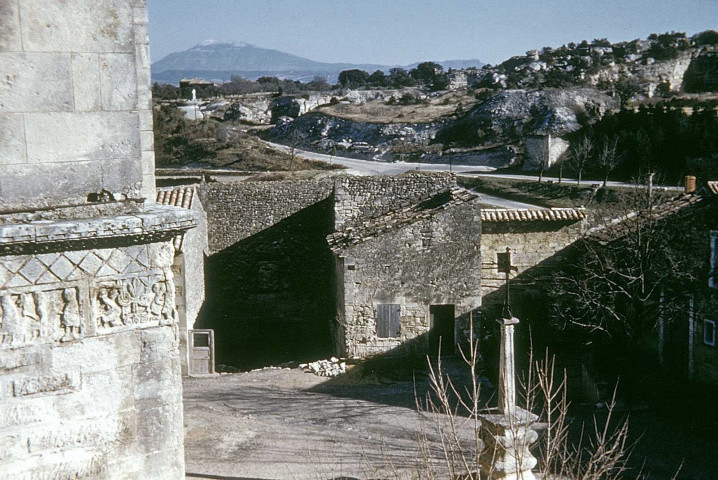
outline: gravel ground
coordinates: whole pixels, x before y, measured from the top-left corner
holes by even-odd
[[[426,478],[417,471],[422,423],[414,407],[414,382],[405,380],[349,384],[342,377],[332,380],[306,373],[299,369],[282,369],[230,374],[205,378],[184,379],[186,472],[189,479],[332,479],[352,477],[365,478]],[[440,446],[435,442],[430,446],[438,455]],[[416,388],[423,389],[427,385],[423,383]]]

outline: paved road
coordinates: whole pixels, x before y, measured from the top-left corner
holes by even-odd
[[[363,175],[397,174],[412,170],[431,171],[451,171],[468,176],[488,177],[536,181],[536,175],[511,174],[494,174],[495,168],[486,166],[418,163],[409,163],[401,162],[387,163],[368,160],[362,160],[338,156],[334,156],[297,149],[295,149],[295,154],[303,158],[340,164],[348,167],[348,173]],[[643,187],[645,186],[623,182],[609,181],[607,185],[613,187]],[[290,153],[290,147],[272,142],[266,142],[269,146],[286,153]],[[655,186],[661,189],[675,191],[681,191],[683,187],[671,186]],[[559,178],[544,176],[544,181],[557,183]],[[575,184],[577,179],[563,178],[562,182],[566,184]],[[600,182],[585,180],[580,184],[589,185]],[[522,207],[510,207],[514,208],[524,208]]]
[[[316,160],[344,165],[349,169],[349,173],[361,175],[399,174],[408,171],[451,171],[459,173],[476,173],[493,171],[494,167],[443,164],[415,163],[396,162],[392,163],[367,160],[362,160],[345,157],[334,156],[313,152],[303,150],[295,149],[295,155],[307,159]],[[275,143],[267,142],[268,145],[285,153],[290,153],[290,147]]]

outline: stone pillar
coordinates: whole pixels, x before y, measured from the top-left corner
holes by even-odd
[[[513,413],[516,406],[515,383],[514,346],[514,325],[518,324],[519,320],[514,317],[509,318],[502,318],[498,320],[501,326],[500,362],[499,379],[498,404],[499,413],[506,415]]]
[[[0,433],[0,479],[146,479],[179,480],[184,479],[183,418],[175,291],[171,268],[174,237],[197,225],[197,215],[191,211],[155,204],[150,67],[145,0],[0,0],[0,151]]]
[[[535,477],[531,470],[536,466],[537,460],[532,455],[529,447],[538,439],[538,435],[531,427],[539,418],[516,405],[514,353],[514,326],[520,322],[517,318],[508,315],[498,320],[501,328],[500,364],[499,379],[498,414],[481,415],[482,426],[481,435],[484,446],[480,460],[482,474],[487,478],[493,480],[534,480]]]

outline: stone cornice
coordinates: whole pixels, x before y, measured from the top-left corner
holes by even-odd
[[[60,246],[64,249],[93,248],[111,243],[145,243],[166,240],[197,226],[199,218],[195,212],[177,207],[158,205],[149,205],[145,211],[124,215],[67,220],[38,220],[26,223],[0,225],[0,255],[4,255],[41,252],[52,250]]]

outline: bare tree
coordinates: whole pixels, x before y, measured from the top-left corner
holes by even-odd
[[[569,155],[569,165],[577,173],[577,184],[581,185],[582,175],[594,153],[594,145],[592,140],[588,136],[583,136],[576,142],[572,144]]]
[[[605,137],[603,141],[602,147],[598,153],[597,163],[604,176],[603,187],[606,187],[608,179],[610,175],[620,163],[622,156],[618,151],[618,138],[616,137],[612,139]]]
[[[295,160],[296,152],[298,147],[302,142],[304,138],[297,128],[292,128],[288,135],[290,154],[290,160],[289,171],[293,171]]]
[[[550,158],[550,154],[549,150],[548,145],[544,148],[540,148],[535,150],[531,155],[531,157],[537,165],[539,175],[538,180],[539,184],[542,181],[544,173],[548,165]]]
[[[700,222],[687,221],[686,216],[677,214],[683,206],[680,199],[666,200],[654,199],[647,201],[646,190],[640,187],[626,195],[616,214],[617,219],[596,228],[576,246],[572,262],[566,262],[561,270],[555,272],[549,291],[553,319],[559,329],[581,330],[588,336],[612,341],[617,348],[630,345],[652,332],[659,315],[679,308],[685,300],[686,289],[697,279],[695,265],[700,261],[695,257],[703,251],[698,241],[701,237],[695,233]]]

